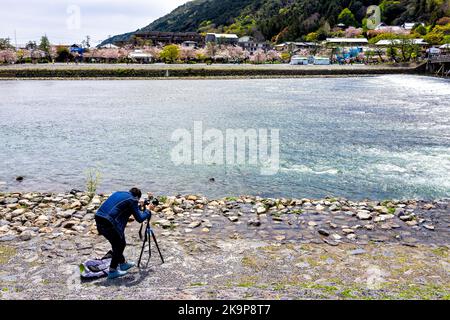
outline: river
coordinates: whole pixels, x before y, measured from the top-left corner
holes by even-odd
[[[44,191],[61,192],[76,189],[84,190],[86,185],[86,171],[93,167],[102,175],[98,191],[107,192],[126,189],[135,185],[158,194],[203,194],[209,197],[248,195],[276,197],[319,198],[327,196],[340,196],[352,199],[400,199],[409,198],[432,199],[450,197],[450,82],[444,79],[407,75],[385,75],[370,77],[216,80],[178,80],[0,81],[0,191]],[[276,174],[262,175],[259,165],[208,163],[176,165],[171,155],[177,143],[172,136],[179,129],[194,133],[194,123],[201,123],[203,130],[216,129],[225,135],[227,129],[279,129],[279,164]],[[16,176],[24,176],[23,182],[16,182]]]

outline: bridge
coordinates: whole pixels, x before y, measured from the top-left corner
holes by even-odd
[[[449,77],[450,75],[450,54],[445,54],[447,55],[442,55],[431,57],[428,61],[426,66],[426,70],[438,76]]]

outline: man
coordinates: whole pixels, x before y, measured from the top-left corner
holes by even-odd
[[[106,238],[110,243],[112,247],[112,259],[108,275],[108,279],[113,279],[126,275],[128,270],[136,265],[132,262],[127,262],[123,254],[126,244],[124,232],[130,216],[133,215],[136,221],[141,223],[151,216],[151,211],[155,207],[151,205],[147,206],[143,212],[139,209],[139,201],[143,193],[137,188],[133,188],[128,192],[116,192],[107,199],[98,210],[95,216],[96,223],[98,232]]]

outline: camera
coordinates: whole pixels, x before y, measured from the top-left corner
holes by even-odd
[[[144,202],[144,206],[147,206],[151,204],[156,207],[157,206],[160,204],[158,199],[156,198],[151,198],[149,199],[145,199]]]

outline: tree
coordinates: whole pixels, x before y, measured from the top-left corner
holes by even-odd
[[[59,62],[68,62],[72,57],[68,49],[69,48],[63,47],[59,47],[57,48],[57,52],[56,61]]]
[[[18,59],[17,55],[15,51],[11,49],[7,49],[5,50],[0,50],[0,64],[8,64],[15,63]]]
[[[47,36],[45,35],[46,36],[42,36],[38,48],[47,54],[47,56],[50,56],[50,46],[51,48],[50,42]]]
[[[159,57],[167,63],[173,63],[178,60],[180,54],[180,50],[179,46],[175,45],[168,45],[164,47]]]
[[[308,34],[307,34],[305,38],[306,41],[309,42],[317,42],[318,40],[318,33],[316,32],[312,32]]]
[[[421,24],[418,24],[414,29],[413,31],[418,34],[422,36],[426,35],[427,34],[427,30],[426,27]]]
[[[10,44],[10,39],[8,38],[0,38],[0,50],[4,50],[11,49],[14,47]]]
[[[351,11],[350,9],[346,8],[342,10],[338,17],[338,22],[343,24],[347,26],[354,26],[354,27],[358,26],[358,24],[354,15]]]
[[[25,48],[28,50],[33,50],[37,49],[38,46],[37,45],[35,41],[30,41],[26,44]]]

